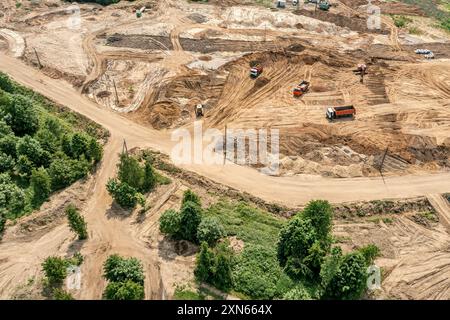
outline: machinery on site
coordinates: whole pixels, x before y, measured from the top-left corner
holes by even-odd
[[[305,0],[304,3],[312,3],[316,4],[316,8],[318,7],[320,10],[327,11],[329,10],[331,6],[328,0]]]
[[[293,96],[295,97],[299,97],[301,96],[309,90],[310,82],[303,80],[301,83],[296,86],[293,90]]]
[[[364,77],[367,73],[367,65],[365,64],[358,64],[357,68],[352,71],[357,75],[360,75],[360,82],[363,83],[364,79]]]
[[[286,0],[277,0],[277,5],[276,3],[277,8],[285,8],[286,6]]]
[[[203,104],[197,104],[195,108],[195,113],[197,118],[205,116],[204,115],[204,108]]]
[[[347,117],[351,117],[353,118],[356,113],[356,111],[353,105],[349,105],[347,106],[331,107],[327,108],[326,115],[327,119],[331,121],[338,119]]]
[[[421,54],[427,59],[434,59],[434,54],[431,50],[427,49],[416,49],[415,52],[417,54]]]
[[[250,73],[250,77],[252,78],[256,78],[263,72],[263,68],[260,64],[256,65],[252,67],[251,66]]]

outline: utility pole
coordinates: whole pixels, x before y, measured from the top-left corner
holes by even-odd
[[[116,101],[116,105],[119,106],[119,101],[116,85],[115,81],[113,78],[113,82],[115,93]]]
[[[225,125],[225,129],[224,144],[223,153],[224,151],[224,165],[226,164],[227,152],[227,125]]]
[[[382,171],[386,156],[387,156],[388,150],[388,146],[385,151],[380,165],[380,169],[379,170],[382,175]]]
[[[128,154],[128,150],[125,138],[123,141],[122,155],[123,154]]]
[[[39,69],[43,69],[41,68],[43,67],[41,63],[37,52],[35,48],[33,48],[34,52],[36,56],[39,68]]]

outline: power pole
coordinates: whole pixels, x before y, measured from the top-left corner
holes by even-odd
[[[379,170],[382,175],[382,171],[386,156],[387,156],[388,150],[388,146],[385,151],[380,165],[380,169]]]
[[[227,125],[225,125],[225,129],[224,144],[224,150],[223,148],[224,156],[224,165],[226,164],[227,152]]]
[[[34,52],[36,56],[39,68],[39,69],[43,69],[41,68],[43,67],[41,63],[37,52],[35,48],[33,48]]]
[[[123,141],[122,155],[123,154],[128,154],[128,150],[125,138]]]
[[[116,101],[116,105],[119,106],[119,101],[116,85],[115,81],[113,78],[113,82],[115,93]]]

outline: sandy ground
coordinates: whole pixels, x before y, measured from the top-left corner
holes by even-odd
[[[0,48],[10,56],[0,54],[0,69],[25,85],[99,123],[111,132],[111,138],[106,148],[104,160],[93,181],[80,188],[89,194],[80,204],[92,231],[86,244],[77,242],[64,223],[50,225],[48,230],[33,230],[25,237],[12,226],[0,246],[0,297],[20,296],[16,284],[26,288],[31,277],[38,277],[41,260],[51,254],[67,255],[78,249],[87,257],[83,267],[83,290],[75,295],[78,299],[100,298],[105,283],[101,276],[101,267],[108,254],[115,253],[142,258],[146,271],[146,297],[156,299],[170,297],[174,284],[189,279],[193,256],[173,256],[173,244],[164,241],[157,232],[158,213],[175,204],[184,187],[176,184],[159,189],[153,200],[157,206],[146,217],[138,217],[136,213],[128,216],[113,206],[104,186],[108,178],[114,175],[118,151],[124,138],[129,147],[149,147],[170,154],[175,142],[170,139],[170,128],[184,126],[190,131],[194,120],[193,107],[198,103],[207,103],[207,115],[201,122],[204,128],[277,128],[281,129],[282,177],[265,176],[252,168],[230,163],[215,166],[192,164],[183,167],[213,180],[271,201],[293,207],[300,206],[310,199],[323,198],[335,202],[407,197],[431,194],[443,217],[448,217],[448,211],[435,196],[450,190],[449,147],[450,65],[445,47],[435,61],[427,61],[415,55],[407,44],[429,40],[428,33],[422,38],[408,38],[387,18],[383,18],[385,34],[366,33],[297,14],[247,6],[221,7],[172,1],[161,1],[138,20],[132,12],[132,4],[116,5],[106,8],[89,5],[80,6],[81,25],[68,24],[67,6],[59,7],[50,1],[27,15],[2,16],[2,28]],[[448,261],[444,245],[449,238],[442,227],[426,232],[410,225],[402,218],[386,231],[376,230],[381,238],[391,231],[398,239],[392,242],[399,248],[405,247],[403,233],[424,232],[432,240],[419,243],[420,259],[414,254],[414,248],[401,249],[385,266],[396,266],[386,279],[385,293],[389,296],[412,298],[448,298],[448,284],[439,277],[448,274]],[[355,104],[357,111],[356,120],[329,124],[323,117],[327,105]],[[303,79],[311,80],[311,90],[301,99],[293,99],[291,89]],[[264,73],[257,82],[248,77],[249,65],[253,60],[264,64]],[[369,64],[369,72],[363,84],[350,71],[361,61]],[[340,4],[337,14],[350,17],[361,14],[354,8]],[[68,188],[68,196],[57,195],[50,206],[59,213],[58,204],[73,196]],[[375,169],[387,147],[383,179]],[[11,57],[20,52],[20,37],[25,40],[23,59],[28,65]],[[430,289],[420,291],[422,273],[426,273]],[[44,67],[41,72],[36,68],[35,48]],[[44,208],[36,215],[46,215]],[[443,40],[441,34],[432,40]]]

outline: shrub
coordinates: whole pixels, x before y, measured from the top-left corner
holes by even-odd
[[[283,297],[284,300],[312,300],[311,296],[307,290],[302,286],[297,286],[286,293]]]
[[[10,79],[6,74],[0,72],[0,89],[9,93],[13,93],[13,84]]]
[[[143,300],[145,296],[145,293],[143,285],[134,282],[130,280],[123,282],[112,282],[108,283],[107,287],[106,287],[104,295],[106,299],[111,300]]]
[[[49,257],[43,262],[42,267],[45,274],[50,283],[50,284],[54,285],[59,284],[66,278],[67,274],[67,261],[61,258],[53,256],[54,257]]]
[[[181,211],[180,225],[181,224],[180,232],[183,239],[193,242],[197,242],[197,230],[199,225],[201,221],[201,209],[198,204],[193,202],[188,201],[183,204]]]
[[[68,292],[64,290],[59,288],[55,288],[53,291],[53,299],[56,300],[75,300],[72,295]]]
[[[15,94],[10,96],[8,101],[2,105],[2,108],[0,108],[0,118],[3,118],[6,122],[12,129],[16,135],[21,136],[34,134],[37,130],[39,125],[38,115],[35,107],[32,101],[28,98],[24,96]]]
[[[192,190],[189,189],[184,192],[182,202],[182,207],[185,203],[190,202],[192,202],[196,204],[201,207],[201,201],[199,196],[192,191]]]
[[[125,282],[129,280],[139,284],[143,285],[145,276],[144,275],[143,267],[141,263],[138,259],[134,258],[130,258],[126,259],[117,255],[110,255],[104,264],[104,277],[108,280],[112,282]]]
[[[168,210],[166,210],[161,216],[159,220],[159,224],[161,233],[169,235],[175,237],[179,236],[180,230],[181,219],[181,215],[176,211],[172,209]]]
[[[194,274],[197,280],[201,282],[211,282],[213,277],[214,257],[213,253],[209,248],[207,242],[201,242],[201,248],[196,260],[196,267],[194,271]]]
[[[87,230],[87,225],[84,219],[80,214],[74,205],[70,204],[72,205],[67,206],[65,211],[67,216],[70,229],[78,235],[78,239],[81,240],[87,239],[88,235]]]
[[[138,194],[136,189],[123,182],[119,182],[115,179],[110,179],[107,184],[107,189],[109,193],[118,204],[122,207],[126,209],[130,209],[134,208],[137,204],[137,198]]]
[[[221,224],[215,218],[209,217],[204,217],[201,221],[198,227],[197,232],[197,239],[201,242],[205,241],[210,245],[214,245],[219,239],[225,236],[225,231]]]
[[[39,169],[33,170],[31,178],[30,183],[33,193],[33,204],[38,208],[43,202],[47,200],[50,194],[51,190],[51,181],[50,177],[47,172],[44,168],[40,167]]]

